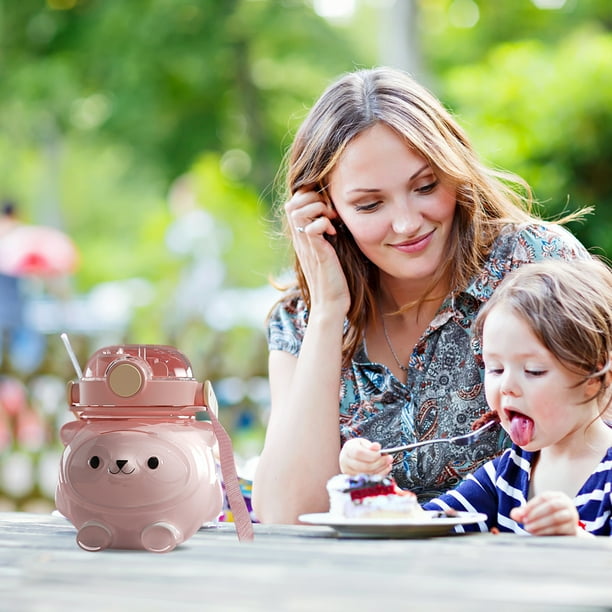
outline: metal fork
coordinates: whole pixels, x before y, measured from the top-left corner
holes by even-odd
[[[391,454],[402,451],[406,451],[430,444],[441,443],[445,443],[460,446],[467,446],[473,444],[478,441],[482,433],[493,425],[498,424],[494,421],[490,421],[478,429],[467,434],[462,435],[449,438],[445,438],[426,440],[419,442],[400,446],[382,449],[380,454]]]

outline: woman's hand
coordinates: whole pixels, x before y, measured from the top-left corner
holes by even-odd
[[[341,472],[348,475],[366,474],[375,475],[386,475],[390,472],[393,460],[392,456],[388,455],[380,455],[381,445],[376,442],[371,442],[364,438],[354,438],[346,442],[341,450],[339,458]]]
[[[306,280],[310,294],[311,305],[312,309],[320,305],[326,309],[340,303],[346,314],[350,305],[350,297],[346,280],[335,249],[326,236],[334,236],[338,233],[332,222],[338,216],[333,206],[324,199],[319,192],[299,189],[285,205],[285,211],[292,236],[294,248]]]
[[[582,535],[587,533],[579,526],[579,515],[571,498],[564,493],[555,491],[549,491],[536,496],[520,507],[512,509],[510,516],[513,520],[523,524],[524,528],[533,535],[543,536],[548,535]]]

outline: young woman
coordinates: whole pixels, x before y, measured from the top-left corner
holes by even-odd
[[[488,521],[474,526],[476,530],[492,529],[538,535],[612,535],[612,429],[604,420],[610,401],[612,342],[612,271],[600,261],[593,261],[549,262],[525,266],[508,276],[480,312],[475,323],[476,336],[481,339],[485,373],[485,394],[490,407],[512,439],[512,447],[468,477],[457,488],[426,504],[424,508],[484,512]],[[340,462],[342,471],[349,473],[377,471],[380,452],[366,441],[353,439],[342,449]]]
[[[487,409],[482,387],[482,365],[470,349],[470,330],[474,317],[505,275],[515,267],[545,258],[568,259],[590,257],[582,245],[561,226],[543,222],[530,213],[530,189],[517,177],[490,170],[479,161],[466,136],[439,100],[401,71],[381,68],[347,74],[330,86],[316,103],[298,131],[288,155],[287,194],[283,211],[295,252],[296,286],[274,307],[269,320],[271,411],[266,437],[253,484],[254,511],[261,522],[295,523],[299,514],[327,510],[326,481],[339,471],[338,454],[342,443],[353,437],[363,437],[390,446],[428,438],[463,433]],[[400,486],[415,491],[423,502],[447,490],[503,449],[503,438],[491,432],[467,452],[433,446],[397,459],[392,472]]]

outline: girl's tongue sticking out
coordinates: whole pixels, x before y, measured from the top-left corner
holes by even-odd
[[[517,413],[512,413],[510,425],[510,437],[515,444],[522,447],[527,445],[531,441],[533,432],[534,423],[532,419],[524,415]]]

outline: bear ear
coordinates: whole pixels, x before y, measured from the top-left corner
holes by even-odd
[[[85,425],[85,423],[81,421],[71,421],[62,426],[60,430],[60,438],[64,446],[71,442],[74,437]]]

